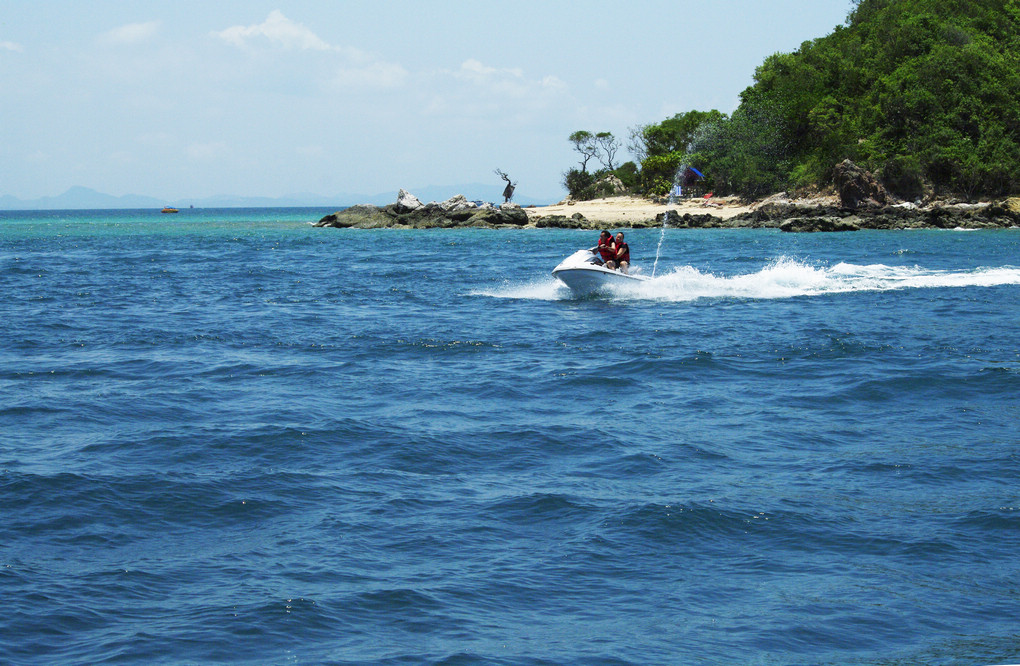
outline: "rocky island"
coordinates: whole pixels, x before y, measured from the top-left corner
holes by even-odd
[[[950,199],[913,202],[896,200],[868,173],[848,160],[837,166],[836,190],[811,196],[799,196],[784,192],[756,202],[746,202],[734,197],[708,197],[675,201],[628,196],[621,196],[585,201],[566,200],[552,206],[523,208],[513,202],[500,205],[470,201],[462,194],[442,202],[424,203],[402,188],[396,202],[387,206],[357,205],[323,217],[314,226],[345,228],[456,228],[460,227],[503,228],[509,227],[599,229],[607,227],[641,228],[665,226],[673,228],[776,228],[788,232],[832,232],[877,229],[961,228],[968,229],[1020,227],[1020,201],[1018,197],[977,203]]]

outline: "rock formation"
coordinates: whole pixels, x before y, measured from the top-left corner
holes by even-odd
[[[842,207],[852,210],[881,208],[889,203],[889,198],[883,186],[875,179],[873,175],[847,159],[834,167],[833,178],[838,193]]]
[[[528,215],[518,204],[505,203],[497,207],[490,203],[478,203],[470,201],[463,195],[457,195],[445,201],[422,204],[416,197],[402,188],[398,194],[397,202],[381,207],[369,205],[358,205],[324,216],[314,227],[360,228],[364,229],[389,227],[426,228],[521,226],[528,224]]]
[[[394,205],[394,210],[400,214],[408,213],[421,208],[424,204],[418,198],[401,188],[398,193],[397,201]]]

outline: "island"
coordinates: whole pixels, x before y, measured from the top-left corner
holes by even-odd
[[[566,199],[554,205],[526,208],[514,203],[497,204],[471,201],[461,194],[442,202],[424,203],[402,188],[395,203],[386,206],[358,205],[324,216],[313,225],[319,227],[371,229],[382,228],[428,229],[468,227],[485,228],[556,228],[581,229],[670,227],[683,229],[704,228],[773,228],[788,232],[841,232],[874,229],[888,230],[929,228],[956,229],[1020,228],[1020,197],[974,202],[955,199],[935,199],[917,202],[901,201],[888,194],[872,176],[848,160],[836,167],[846,173],[834,190],[809,195],[781,192],[757,201],[747,201],[738,196],[671,199],[623,195],[585,200]]]
[[[739,227],[772,228],[793,232],[837,232],[870,229],[954,228],[1007,228],[1020,226],[1020,60],[1020,9],[1016,2],[933,3],[928,0],[854,0],[845,22],[823,37],[803,42],[795,52],[769,55],[753,73],[753,83],[739,94],[740,103],[731,113],[694,109],[633,129],[627,149],[635,159],[620,164],[617,155],[624,144],[609,131],[576,130],[567,137],[579,161],[565,172],[562,183],[569,197],[556,205],[523,209],[509,202],[518,186],[499,170],[507,185],[504,205],[473,202],[462,196],[444,202],[423,204],[403,190],[396,203],[382,208],[359,206],[322,218],[321,226],[370,228],[525,227],[584,228],[669,226],[683,228]]]

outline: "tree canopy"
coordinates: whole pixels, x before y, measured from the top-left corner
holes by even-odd
[[[804,42],[796,52],[770,55],[756,70],[753,85],[742,91],[738,108],[729,117],[717,111],[691,111],[636,130],[634,137],[641,164],[641,185],[648,193],[661,193],[669,184],[669,174],[684,163],[700,165],[717,191],[755,196],[794,187],[830,184],[833,167],[847,157],[873,171],[894,194],[913,199],[927,192],[975,197],[1020,192],[1020,0],[858,0],[843,24],[827,36]]]
[[[829,182],[833,165],[845,158],[859,161],[877,173],[889,188],[900,195],[916,196],[926,184],[939,193],[997,195],[1017,190],[1020,161],[1020,3],[1014,0],[860,0],[843,25],[828,36],[804,43],[796,53],[773,55],[755,72],[755,84],[742,93],[740,111],[770,118],[778,155],[776,179],[792,185]]]

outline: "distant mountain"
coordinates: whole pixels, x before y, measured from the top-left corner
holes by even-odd
[[[151,197],[130,194],[121,196],[115,196],[101,193],[86,187],[75,186],[60,195],[43,197],[31,200],[22,200],[9,195],[0,197],[0,209],[14,210],[33,209],[108,209],[161,207],[167,203]]]
[[[0,196],[0,210],[79,209],[115,209],[160,208],[164,206],[207,208],[232,207],[344,207],[359,204],[386,205],[396,202],[398,190],[371,195],[346,193],[330,196],[311,193],[297,193],[276,197],[239,196],[223,195],[192,199],[164,199],[132,194],[118,196],[102,193],[90,188],[76,186],[59,195],[26,200],[9,195]],[[502,203],[503,184],[473,184],[406,188],[423,202],[442,201],[461,193],[469,199]],[[522,205],[545,205],[557,201],[556,197],[527,197],[519,190],[513,201]]]

